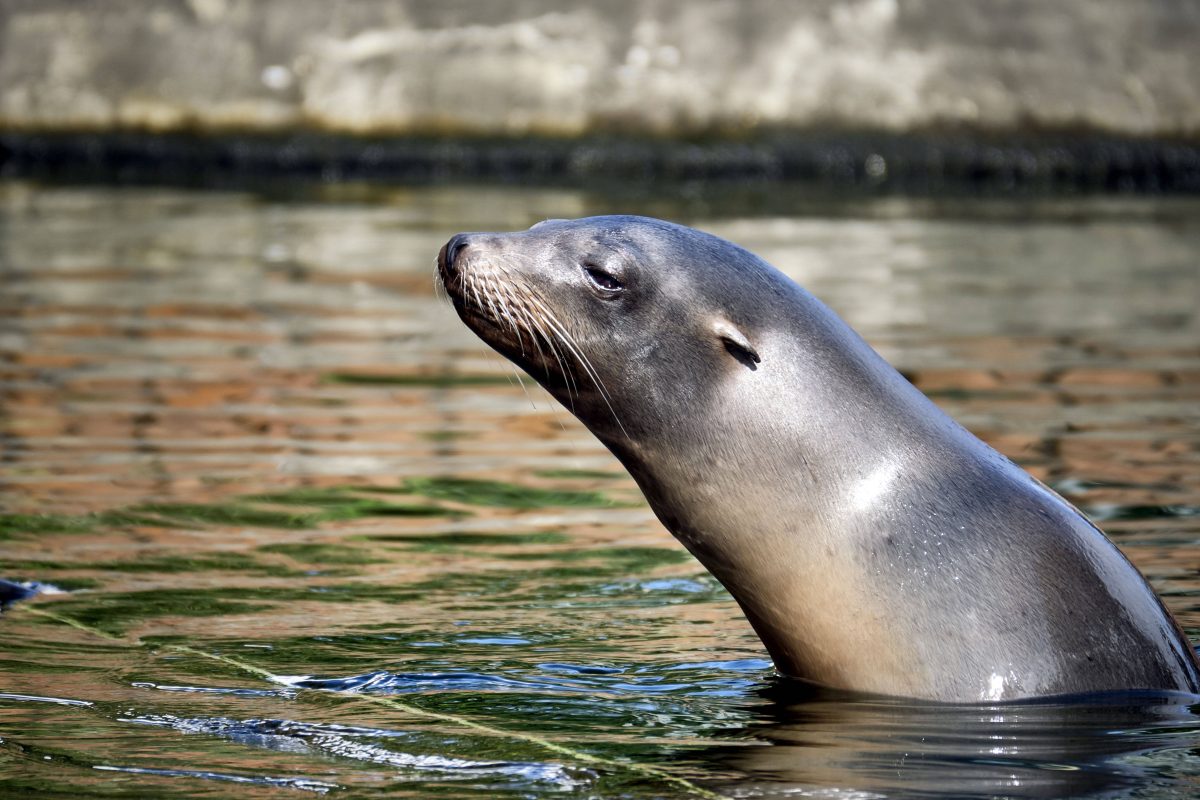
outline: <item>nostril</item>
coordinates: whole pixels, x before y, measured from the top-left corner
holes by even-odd
[[[456,272],[455,266],[455,262],[458,256],[467,245],[467,240],[465,234],[456,234],[448,241],[443,250],[444,254],[444,264],[446,269],[451,272]]]

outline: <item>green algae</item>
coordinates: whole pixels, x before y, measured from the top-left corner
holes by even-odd
[[[233,503],[220,504],[176,503],[172,504],[149,504],[135,507],[135,511],[155,514],[171,521],[188,525],[209,525],[304,529],[313,527],[321,521],[321,514],[287,511],[278,511],[252,507]]]
[[[101,595],[61,601],[55,604],[55,611],[66,614],[83,623],[112,635],[120,635],[136,623],[160,617],[178,616],[185,617],[205,617],[252,613],[271,609],[271,604],[262,602],[250,602],[245,599],[229,599],[210,589],[161,588],[152,590]],[[237,590],[238,597],[260,599],[258,590]]]
[[[366,487],[331,487],[327,488],[302,488],[266,494],[247,495],[238,499],[244,502],[267,504],[277,506],[297,506],[319,509],[306,514],[313,524],[327,521],[346,520],[364,517],[381,516],[412,517],[462,516],[468,512],[430,504],[402,503],[381,500],[376,497],[365,497],[360,493],[371,490]]]
[[[598,470],[578,469],[552,469],[536,471],[535,476],[547,478],[578,479],[592,479],[613,480],[627,477],[624,473]]]
[[[473,436],[473,433],[466,431],[446,429],[423,432],[419,435],[428,441],[439,442],[446,442],[455,441]]]
[[[685,550],[679,549],[648,547],[629,547],[625,548],[592,548],[584,550],[558,550],[551,552],[513,553],[497,556],[502,559],[519,561],[534,560],[544,560],[568,563],[583,561],[600,562],[598,566],[588,567],[585,571],[595,573],[599,571],[636,573],[651,570],[662,566],[680,564],[688,561],[692,558]],[[574,574],[573,568],[565,568],[570,574]]]
[[[83,596],[61,600],[55,604],[55,610],[112,635],[120,635],[137,623],[163,617],[217,617],[268,611],[277,605],[301,602],[352,603],[368,600],[397,604],[409,603],[422,599],[424,593],[412,585],[399,586],[365,583],[335,584],[337,585],[228,587],[220,589],[165,588]]]
[[[0,537],[6,538],[14,534],[47,533],[79,533],[92,531],[101,524],[98,515],[28,514],[0,514]]]
[[[91,568],[94,564],[76,564],[66,562],[43,560],[5,559],[0,559],[0,576],[13,580],[12,573],[27,572],[43,573],[47,571],[56,571],[86,568]]]
[[[282,505],[296,505],[326,508],[338,508],[343,506],[354,498],[344,489],[339,487],[317,488],[302,487],[278,492],[242,495],[239,500],[247,502],[255,502]]]
[[[405,482],[403,489],[409,493],[431,498],[471,505],[527,510],[552,507],[606,508],[620,505],[602,492],[575,490],[549,489],[526,486],[498,481],[443,476],[428,478],[411,478]]]
[[[259,552],[282,554],[302,563],[309,564],[360,565],[386,563],[387,559],[380,559],[363,549],[344,545],[317,543],[279,543],[258,548]]]
[[[182,527],[177,523],[170,520],[141,513],[142,507],[74,515],[62,514],[0,514],[0,539],[33,534],[86,534],[100,529],[127,526]]]
[[[373,534],[366,537],[372,541],[409,544],[421,548],[473,547],[480,546],[553,545],[571,542],[571,537],[558,531],[506,532],[480,532],[448,531],[440,533],[417,533]]]
[[[134,573],[186,574],[202,571],[222,571],[247,572],[282,577],[296,576],[302,573],[277,565],[263,563],[246,554],[226,552],[211,552],[184,556],[151,556],[129,561],[106,561],[66,562],[0,559],[0,574],[10,578],[15,575],[25,579],[47,580],[48,573],[76,570]],[[61,588],[91,588],[99,584],[95,580],[88,578],[54,576],[48,580]]]
[[[218,503],[150,503],[102,512],[73,515],[65,514],[0,514],[0,539],[40,534],[80,534],[125,527],[159,527],[184,529],[213,526],[233,526],[301,530],[314,528],[326,522],[371,517],[462,517],[470,512],[428,503],[399,503],[355,493],[353,487],[324,489],[297,489],[265,494],[246,495]]]
[[[399,487],[351,486],[316,488],[307,487],[239,496],[223,503],[146,503],[102,512],[81,514],[0,514],[0,539],[26,535],[80,533],[123,527],[159,527],[189,529],[219,526],[304,530],[319,527],[322,523],[372,517],[460,517],[471,513],[463,509],[426,502],[403,502],[381,499],[380,495],[405,495],[458,504],[526,510],[557,507],[598,508],[627,506],[598,491],[540,488],[498,481],[450,477],[410,478]],[[585,477],[584,473],[572,472],[569,477]]]
[[[188,556],[175,556],[148,558],[125,562],[106,562],[94,565],[93,568],[120,572],[143,573],[185,574],[203,571],[218,571],[245,572],[276,577],[293,577],[304,573],[277,565],[262,563],[250,556],[238,553],[207,553]]]
[[[29,534],[89,533],[101,528],[123,525],[158,524],[158,520],[153,520],[137,513],[132,513],[128,510],[114,510],[96,513],[87,513],[75,515],[63,514],[0,514],[0,539]]]

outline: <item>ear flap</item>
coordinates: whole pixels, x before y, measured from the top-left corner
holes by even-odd
[[[746,336],[735,326],[727,320],[720,320],[715,323],[713,328],[714,332],[732,356],[749,369],[755,370],[757,364],[761,362],[761,358]]]

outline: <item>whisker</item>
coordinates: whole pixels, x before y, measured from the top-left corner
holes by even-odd
[[[546,344],[562,373],[567,384],[567,393],[572,414],[575,410],[575,400],[579,393],[577,381],[567,361],[556,346],[553,339],[539,323],[529,306],[528,300],[535,296],[532,288],[514,275],[506,259],[498,259],[495,265],[497,269],[507,280],[497,282],[497,286],[513,303],[514,309],[520,317],[541,360],[545,362],[546,356],[539,342],[539,335]]]
[[[623,435],[629,435],[617,413],[612,398],[596,368],[564,325],[554,314],[531,286],[521,281],[509,258],[499,256],[491,261],[488,270],[466,269],[460,274],[459,285],[463,301],[475,312],[512,332],[522,357],[527,356],[525,336],[529,337],[530,353],[535,352],[544,365],[550,356],[563,376],[569,408],[574,414],[576,401],[581,395],[579,378],[576,373],[576,366],[596,389]],[[533,408],[537,408],[515,364],[509,362]]]
[[[500,311],[497,307],[493,292],[489,291],[490,276],[480,276],[479,283],[482,284],[482,301],[490,312],[490,316],[498,322],[503,322],[503,317]]]
[[[535,347],[541,354],[535,338],[531,332],[522,329],[521,321],[519,317],[520,299],[511,289],[511,274],[506,264],[502,260],[498,260],[493,264],[501,275],[489,273],[485,279],[485,285],[489,292],[489,298],[493,296],[500,307],[500,317],[507,323],[516,338],[522,356],[526,355],[523,333],[529,333],[531,345]]]
[[[504,316],[517,339],[517,347],[521,347],[521,355],[524,355],[524,338],[521,334],[520,315],[521,311],[520,298],[514,295],[508,284],[497,281],[496,286],[498,290],[498,300],[504,312]],[[534,338],[533,333],[529,333],[529,341],[541,356],[541,349],[538,345],[538,339]],[[512,307],[508,304],[512,300]]]
[[[530,309],[526,309],[526,319],[534,330],[539,333],[545,341],[561,371],[567,384],[567,393],[570,404],[570,409],[574,414],[575,408],[575,401],[579,394],[579,390],[577,380],[567,360],[555,343],[554,338],[545,330]]]
[[[474,306],[478,311],[483,312],[484,308],[483,302],[480,298],[480,294],[477,282],[477,277],[474,270],[470,270],[465,273],[468,279],[469,289],[474,296]]]
[[[604,401],[623,435],[630,438],[614,408],[611,398],[597,371],[567,332],[562,324],[541,301],[531,297],[531,301],[539,306],[547,323],[557,334],[564,345],[578,360],[586,374],[590,377]]]
[[[449,302],[450,298],[449,291],[445,284],[445,280],[442,274],[441,269],[437,267],[435,261],[435,268],[433,271],[433,286],[435,298],[440,301]]]

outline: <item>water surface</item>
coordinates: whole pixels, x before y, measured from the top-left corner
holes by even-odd
[[[303,194],[58,187],[0,184],[0,577],[56,587],[3,613],[0,659],[0,792],[16,796],[661,797],[1191,797],[1200,775],[1200,723],[1187,696],[1136,696],[991,708],[937,707],[820,692],[779,679],[733,601],[662,529],[616,462],[578,423],[481,345],[433,295],[432,258],[453,231],[521,228],[543,218],[632,211],[663,215],[733,239],[762,255],[821,296],[954,417],[1092,514],[1150,579],[1194,639],[1200,632],[1200,268],[1200,205],[1191,200],[912,200],[788,196],[678,186],[651,198],[501,187],[335,188]]]

